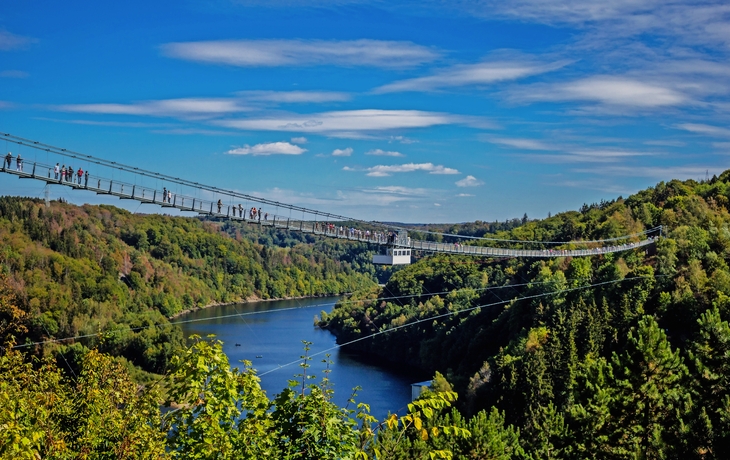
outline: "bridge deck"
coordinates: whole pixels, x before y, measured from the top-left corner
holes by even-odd
[[[49,184],[66,186],[76,190],[87,190],[102,195],[109,195],[142,203],[159,205],[163,208],[173,208],[222,219],[227,219],[316,235],[388,246],[389,242],[387,235],[383,232],[370,232],[346,229],[311,220],[297,220],[273,214],[252,218],[246,208],[243,217],[237,209],[236,205],[222,205],[219,212],[217,202],[174,194],[170,202],[161,200],[161,191],[96,176],[83,176],[80,184],[77,175],[72,176],[75,181],[56,179],[51,166],[35,162],[23,166],[24,171],[9,167],[3,162],[1,172],[17,176],[22,179],[37,179]],[[401,248],[431,252],[497,257],[524,257],[533,258],[578,257],[620,252],[650,245],[656,241],[652,238],[618,245],[579,249],[518,249],[431,242],[418,240],[409,240],[409,244],[397,246]]]

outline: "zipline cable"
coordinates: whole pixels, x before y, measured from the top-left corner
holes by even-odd
[[[640,279],[646,279],[647,277],[638,276],[636,277],[626,278],[598,283],[586,286],[582,286],[551,292],[544,293],[513,299],[475,306],[461,310],[446,313],[416,320],[410,323],[379,331],[366,336],[351,340],[342,344],[338,344],[327,349],[308,355],[308,357],[312,358],[319,355],[325,354],[340,348],[387,333],[395,331],[421,323],[451,316],[475,310],[481,308],[486,308],[500,305],[515,301],[530,300],[547,296],[586,289],[599,286]],[[301,362],[301,358],[257,375],[260,377],[284,368]],[[657,275],[660,276],[669,276],[667,275]]]
[[[200,318],[148,325],[131,328],[114,329],[101,332],[40,341],[12,346],[12,349],[21,348],[25,348],[38,345],[95,337],[102,335],[123,332],[134,332],[157,327],[162,327],[231,318],[239,316],[249,316],[261,314],[280,312],[302,309],[332,306],[331,302],[319,304],[284,308],[262,311],[244,312]],[[477,292],[498,289],[521,287],[551,283],[553,281],[543,281],[541,282],[533,282],[496,286],[492,286],[481,288],[461,288],[448,291],[443,291],[430,294],[432,296],[448,294],[469,289]],[[400,299],[404,298],[427,297],[429,294],[410,294],[401,296],[381,297],[372,299],[342,300],[338,302],[343,305],[364,302],[373,302]],[[565,282],[573,281],[573,279],[569,279]],[[667,275],[656,275],[659,276],[669,276]]]

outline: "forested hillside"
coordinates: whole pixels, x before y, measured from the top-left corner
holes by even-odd
[[[27,333],[17,338],[20,342],[94,334],[106,335],[102,342],[93,337],[82,342],[89,347],[98,345],[102,351],[125,357],[149,371],[163,372],[175,347],[181,345],[182,337],[178,330],[171,327],[131,330],[154,324],[166,324],[168,317],[187,309],[212,303],[341,293],[372,285],[374,270],[364,246],[321,239],[314,244],[305,244],[297,234],[263,230],[253,225],[209,222],[194,218],[134,214],[112,206],[78,206],[54,202],[48,208],[41,200],[1,197],[0,202],[0,266],[10,293],[14,295],[20,308],[28,315]]]
[[[466,415],[492,407],[505,411],[506,421],[521,430],[521,445],[536,458],[730,458],[730,393],[728,371],[730,359],[730,275],[729,171],[710,181],[665,182],[632,196],[535,221],[496,235],[503,239],[564,241],[609,238],[663,225],[665,237],[658,241],[655,251],[638,250],[592,258],[524,259],[495,260],[464,257],[432,256],[395,274],[383,289],[368,287],[323,316],[320,324],[336,333],[341,344],[380,331],[379,335],[349,346],[371,356],[443,373],[462,397],[460,407]]]

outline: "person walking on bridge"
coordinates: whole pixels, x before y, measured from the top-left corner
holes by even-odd
[[[81,167],[80,167],[77,172],[77,177],[78,185],[81,185],[82,181],[83,171]]]
[[[18,154],[18,156],[16,158],[16,169],[18,172],[22,172],[23,170],[23,161],[20,154]]]
[[[6,164],[7,165],[6,168],[11,168],[12,156],[11,152],[8,152],[5,158]]]
[[[244,209],[241,203],[240,205],[240,202],[238,206],[239,212],[240,217],[245,219]]]
[[[58,180],[59,178],[59,169],[60,171],[59,163],[57,163],[54,168],[55,180]]]
[[[61,169],[61,182],[63,182],[65,181],[66,173],[66,168],[65,164],[64,164]]]
[[[162,198],[163,196],[163,202],[164,204],[167,200],[167,192],[168,194],[166,187],[163,187]]]
[[[218,214],[222,213],[221,212],[222,205],[222,201],[219,199],[217,203]]]
[[[89,172],[87,169],[84,174],[85,182],[84,186],[87,188],[88,188]]]

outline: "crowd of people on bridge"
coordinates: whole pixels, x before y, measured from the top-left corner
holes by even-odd
[[[89,171],[84,171],[81,167],[75,172],[73,167],[69,165],[68,168],[65,164],[60,167],[58,162],[53,169],[54,179],[63,183],[68,183],[82,185],[82,180],[85,186],[88,186]]]
[[[375,231],[358,229],[353,227],[338,226],[334,224],[325,222],[315,222],[312,228],[315,234],[319,232],[323,234],[328,235],[377,243],[398,244],[409,246],[411,245],[411,240],[408,236],[404,241],[398,241],[398,233],[390,231],[388,232],[379,232]]]

